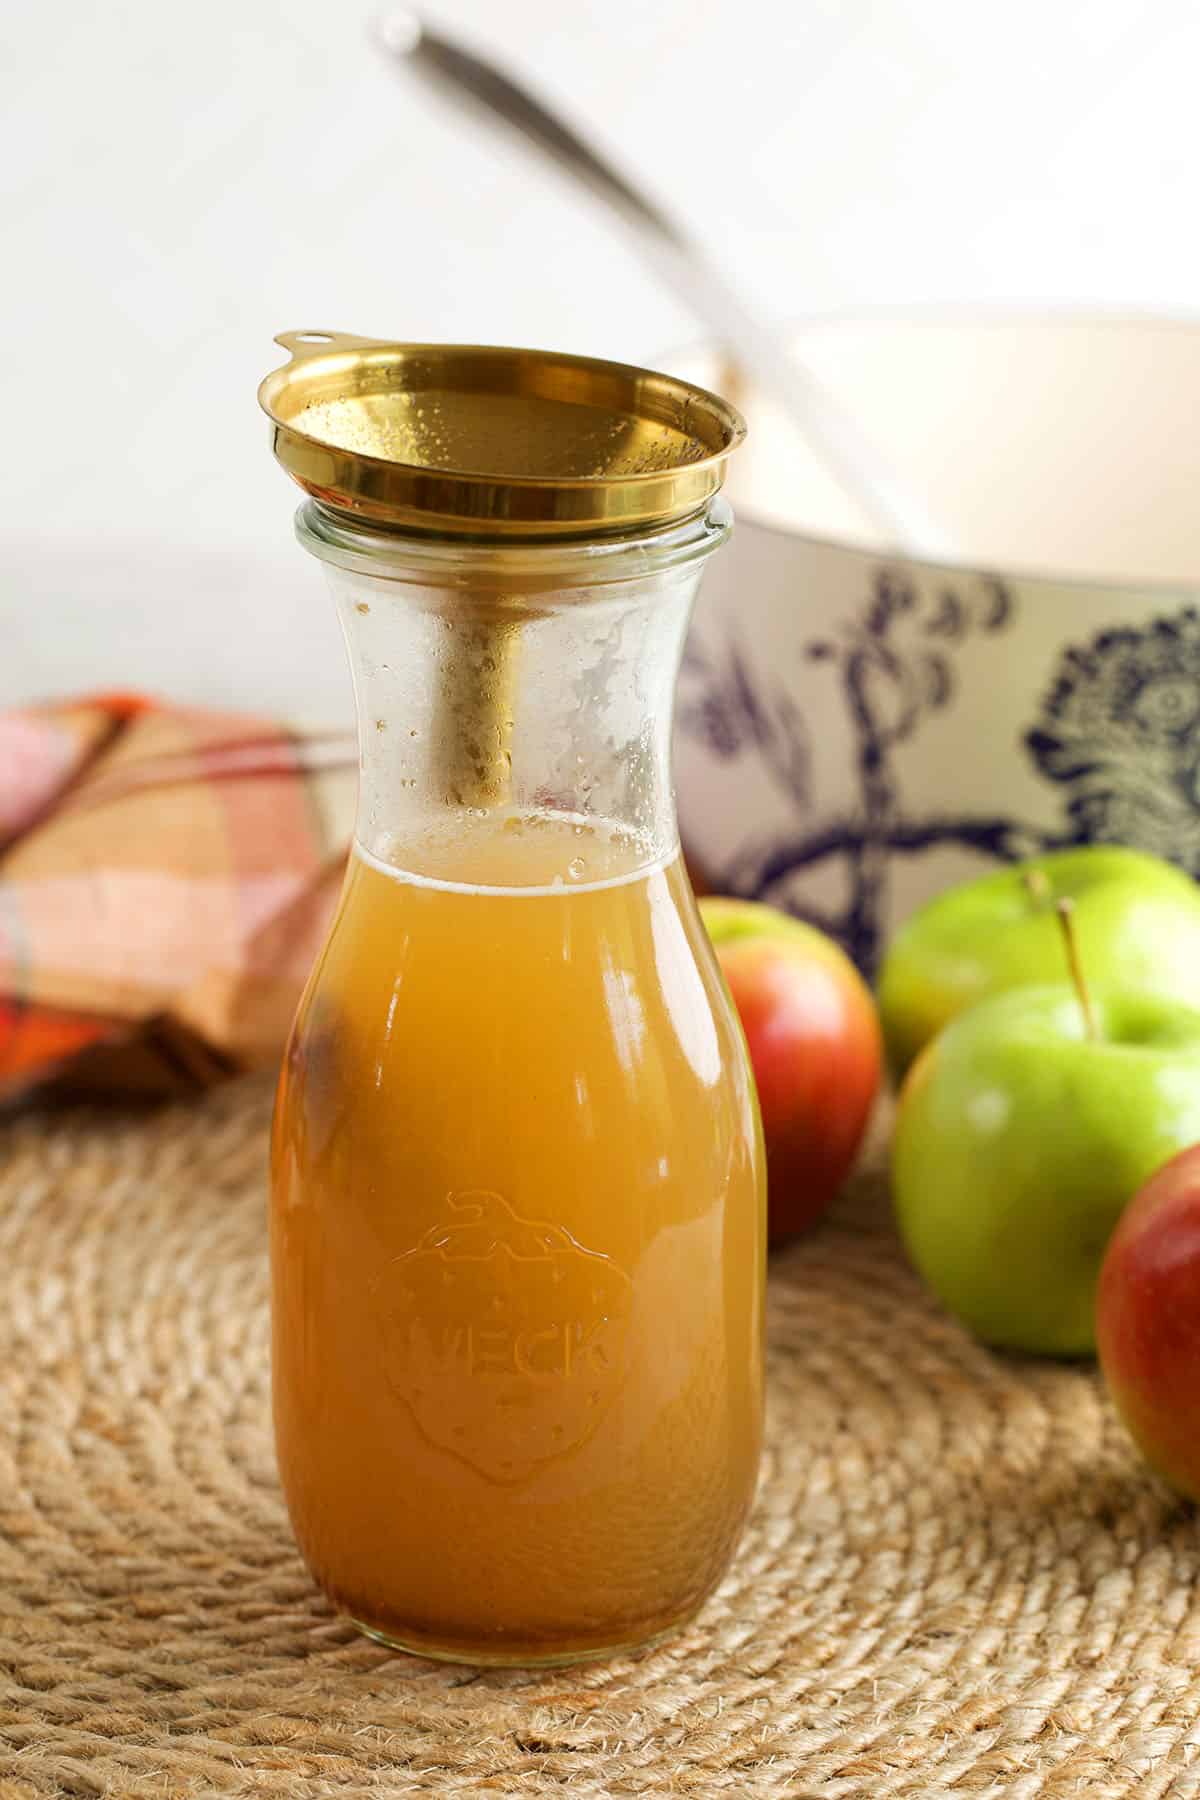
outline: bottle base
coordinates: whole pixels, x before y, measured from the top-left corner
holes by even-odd
[[[561,1667],[610,1659],[654,1648],[683,1630],[701,1608],[697,1605],[672,1622],[649,1633],[612,1642],[578,1646],[556,1650],[530,1645],[480,1646],[427,1638],[419,1632],[390,1627],[384,1628],[349,1614],[344,1616],[364,1636],[390,1650],[443,1662],[475,1665],[484,1667],[530,1669]]]

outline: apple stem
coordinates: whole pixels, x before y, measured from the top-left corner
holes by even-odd
[[[1043,869],[1035,867],[1028,867],[1022,871],[1021,879],[1032,901],[1037,905],[1043,904],[1049,899],[1051,891],[1049,879]]]
[[[1074,905],[1071,899],[1064,897],[1057,900],[1056,909],[1063,936],[1071,979],[1080,1005],[1087,1039],[1095,1042],[1099,1036],[1089,989],[1084,975],[1073,917]]]

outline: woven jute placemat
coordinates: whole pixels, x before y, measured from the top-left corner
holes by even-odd
[[[296,1555],[276,1483],[269,1425],[264,1210],[267,1089],[253,1081],[157,1114],[28,1116],[0,1135],[0,1795],[484,1795],[893,1796],[1188,1796],[1200,1792],[1200,1539],[1196,1519],[1138,1466],[1091,1370],[999,1358],[972,1344],[921,1291],[896,1246],[880,1175],[861,1175],[816,1235],[772,1262],[769,1440],[759,1501],[739,1558],[718,1595],[684,1636],[642,1657],[552,1673],[490,1673],[389,1655],[333,1617]]]

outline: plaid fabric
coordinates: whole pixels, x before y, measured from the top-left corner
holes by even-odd
[[[352,824],[356,755],[345,735],[302,735],[266,720],[156,706],[137,696],[106,695],[0,715],[0,1098],[48,1082],[75,1091],[125,1089],[154,1093],[186,1091],[276,1057],[337,894]]]

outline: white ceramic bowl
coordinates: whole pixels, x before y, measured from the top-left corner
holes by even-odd
[[[796,346],[909,477],[960,552],[953,566],[882,555],[847,500],[812,461],[771,403],[734,391],[750,422],[750,441],[732,463],[728,490],[738,519],[732,543],[707,570],[681,682],[676,764],[683,841],[713,887],[781,904],[831,930],[870,974],[891,929],[919,903],[947,885],[1039,849],[1096,841],[1142,846],[1200,872],[1200,323],[1145,318],[946,315],[833,321],[804,328]],[[702,354],[671,358],[672,368],[729,390],[717,360]]]

